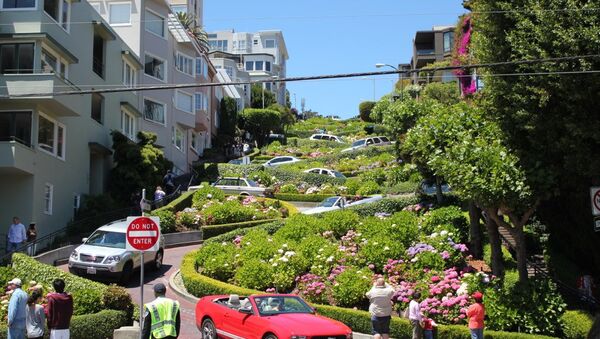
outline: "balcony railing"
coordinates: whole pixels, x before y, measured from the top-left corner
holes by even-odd
[[[419,49],[415,52],[420,56],[424,56],[435,55],[435,49]]]
[[[25,140],[18,138],[20,137],[12,136],[8,136],[0,135],[0,142],[17,142],[31,148],[32,146],[31,141],[29,140]]]

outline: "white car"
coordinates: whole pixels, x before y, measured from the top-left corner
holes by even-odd
[[[303,171],[305,173],[311,173],[316,174],[327,175],[332,177],[345,179],[346,178],[341,172],[329,169],[321,168],[313,168]]]
[[[229,177],[225,177],[219,179],[211,185],[222,190],[226,194],[236,194],[250,196],[248,195],[257,196],[268,196],[272,195],[272,190],[268,188],[262,187],[254,181],[250,179],[245,178]],[[198,189],[202,187],[202,185],[197,186],[190,186],[187,191],[193,191]]]
[[[343,150],[340,152],[348,152],[353,151],[357,149],[373,146],[380,146],[391,145],[392,143],[387,137],[383,136],[378,136],[374,137],[370,137],[358,140],[352,143],[351,147]]]
[[[83,244],[79,246],[71,253],[68,264],[69,271],[74,274],[94,278],[92,277],[115,279],[125,285],[131,278],[134,270],[140,268],[141,258],[140,251],[126,251],[126,232],[128,224],[125,218],[102,226],[97,229],[87,238],[82,239]],[[162,235],[159,240],[159,251],[148,251],[144,253],[144,261],[146,265],[151,264],[152,270],[158,270],[162,267],[164,252],[164,239]]]
[[[292,156],[278,156],[269,160],[262,165],[265,167],[273,167],[281,165],[295,163],[301,161],[301,160]]]
[[[319,133],[321,134],[315,134],[311,135],[310,140],[317,140],[332,141],[340,143],[343,143],[343,141],[338,137],[334,135],[325,134]]]
[[[383,195],[375,195],[373,196],[365,197],[358,200],[348,200],[344,197],[338,196],[327,198],[320,203],[317,207],[303,211],[302,214],[315,214],[338,210],[343,208],[347,208],[358,205],[372,203],[383,199]]]

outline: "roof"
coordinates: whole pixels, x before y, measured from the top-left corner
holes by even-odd
[[[184,26],[180,23],[175,14],[169,12],[168,17],[168,28],[171,33],[177,42],[193,42]]]
[[[121,220],[114,221],[102,226],[97,229],[99,230],[116,232],[125,233],[129,224],[128,224],[126,219],[119,219]]]
[[[240,99],[241,97],[234,85],[223,85],[222,87],[224,90],[225,94],[229,97],[236,99]],[[216,72],[217,79],[219,82],[224,84],[232,82],[231,79],[228,74],[227,74],[225,69],[217,69],[217,74]]]

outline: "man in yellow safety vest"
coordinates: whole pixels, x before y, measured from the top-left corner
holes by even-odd
[[[161,283],[156,283],[154,287],[155,300],[144,305],[144,317],[142,333],[142,338],[147,339],[178,338],[180,330],[181,321],[179,307],[179,302],[165,297],[166,291],[165,285]]]

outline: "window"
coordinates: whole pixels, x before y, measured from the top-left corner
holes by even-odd
[[[41,60],[41,73],[52,73],[60,75],[61,78],[67,78],[67,65],[61,58],[49,51],[42,47]]]
[[[65,152],[65,142],[66,138],[65,127],[61,124],[40,113],[38,120],[38,148],[64,160]]]
[[[176,107],[180,110],[191,113],[193,113],[194,106],[193,103],[193,96],[189,94],[180,91],[176,91]]]
[[[131,25],[131,5],[130,1],[125,3],[109,3],[109,23],[112,25]]]
[[[265,83],[265,86],[266,90],[271,91],[271,83]]]
[[[265,70],[269,72],[271,72],[271,62],[267,61],[265,61]]]
[[[127,112],[125,111],[121,111],[121,129],[122,133],[130,139],[135,141],[135,117]]]
[[[239,40],[238,43],[238,49],[241,50],[245,50],[246,48],[246,40]]]
[[[258,40],[256,39],[253,40],[253,45],[258,45]]]
[[[197,138],[196,133],[192,131],[191,136],[190,147],[195,151],[196,151],[197,145]]]
[[[263,70],[263,61],[256,61],[255,64],[255,70]]]
[[[186,74],[193,76],[194,72],[193,59],[185,55],[178,52],[176,55],[176,69]]]
[[[159,103],[146,99],[144,99],[144,118],[148,120],[156,122],[165,125],[165,107],[163,104]]]
[[[173,129],[173,145],[178,149],[183,151],[184,139],[184,134],[182,130],[178,127],[177,126],[173,126],[172,131]]]
[[[5,74],[12,74],[33,73],[33,63],[34,43],[26,43],[24,44],[0,44],[0,73]]]
[[[124,60],[123,61],[123,84],[126,86],[131,88],[135,86],[136,82],[136,71],[134,67],[133,67],[128,63]]]
[[[196,58],[196,75],[202,75],[206,76],[206,74],[204,71],[204,64],[206,63],[203,58]]]
[[[96,120],[97,122],[102,124],[103,120],[103,105],[104,97],[101,95],[97,93],[92,93],[91,114],[92,119]]]
[[[165,76],[165,68],[164,61],[156,58],[149,55],[145,55],[145,74],[151,76],[160,80],[164,80]]]
[[[44,187],[44,213],[48,215],[52,215],[53,199],[53,185],[48,183],[46,183]]]
[[[74,210],[78,210],[79,209],[81,204],[80,205],[81,199],[81,194],[75,193],[74,192],[73,199],[73,206]]]
[[[228,50],[228,40],[209,40],[209,46],[211,50],[217,50],[227,52]]]
[[[273,39],[266,39],[265,42],[265,48],[275,48],[275,40]]]
[[[187,6],[188,5],[172,5],[171,8],[172,12],[177,13],[182,13],[187,14],[188,11]]]
[[[165,19],[162,17],[152,12],[147,10],[146,13],[146,22],[145,24],[146,30],[157,35],[161,37],[165,37]]]
[[[195,100],[195,111],[198,112],[203,110],[205,108],[203,107],[204,101],[204,93],[200,92],[198,92],[194,94]]]
[[[5,9],[21,9],[32,8],[30,9],[36,8],[36,1],[34,0],[3,0],[2,3],[2,8]]]
[[[251,71],[254,70],[254,62],[250,61],[246,61],[246,69],[247,71]]]
[[[443,35],[443,49],[444,53],[450,52],[452,49],[452,48],[454,41],[454,32],[444,32]]]
[[[105,42],[103,38],[95,31],[93,39],[93,71],[99,76],[103,78],[104,76],[104,58]]]
[[[227,74],[231,77],[233,77],[233,67],[229,66],[225,66],[224,68],[225,68]]]
[[[58,23],[60,24],[63,29],[68,30],[69,26],[70,6],[70,2],[66,0],[44,0],[44,11]]]
[[[15,141],[23,144],[29,146],[31,145],[31,119],[32,113],[29,111],[25,111],[21,112],[0,112],[0,141]]]

